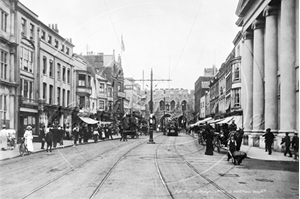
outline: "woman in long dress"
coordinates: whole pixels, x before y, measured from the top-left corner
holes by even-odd
[[[33,152],[34,151],[33,148],[33,141],[32,143],[33,138],[32,131],[32,127],[30,126],[28,126],[25,131],[24,136],[24,137],[26,140],[26,145],[29,152]]]
[[[206,135],[206,148],[205,155],[213,155],[213,143],[212,145],[214,135],[212,131],[211,130],[207,132]]]

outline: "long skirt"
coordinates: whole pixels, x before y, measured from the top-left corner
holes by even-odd
[[[213,147],[212,140],[209,136],[206,140],[206,148],[205,155],[213,155]]]
[[[33,146],[33,144],[32,139],[26,139],[26,142],[28,151],[33,152],[34,151]]]

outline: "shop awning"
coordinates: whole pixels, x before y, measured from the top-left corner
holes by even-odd
[[[216,123],[220,122],[224,120],[224,118],[221,119],[211,120],[208,121],[209,124]]]
[[[237,129],[242,128],[243,124],[242,117],[241,115],[237,115],[233,117],[233,121],[234,119],[236,126],[237,124]]]
[[[98,121],[91,118],[85,117],[79,117],[82,121],[88,124],[94,124],[98,123]]]
[[[231,117],[227,117],[223,120],[219,122],[217,122],[217,124],[221,124],[228,123],[233,119],[232,115]]]

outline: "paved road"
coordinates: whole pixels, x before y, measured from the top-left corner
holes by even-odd
[[[59,149],[50,154],[42,152],[23,157],[15,158],[1,161],[0,180],[0,198],[133,198],[299,198],[299,162],[293,162],[250,159],[245,159],[241,165],[236,166],[226,160],[225,151],[209,156],[204,155],[205,147],[199,145],[193,137],[183,134],[176,137],[167,137],[157,133],[154,137],[156,144],[146,144],[149,138],[143,136],[138,139],[128,139],[128,143],[116,140]]]

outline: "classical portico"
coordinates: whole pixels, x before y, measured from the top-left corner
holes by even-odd
[[[298,80],[298,56],[296,52],[298,48],[297,29],[298,24],[296,23],[299,3],[294,0],[289,0],[247,1],[240,0],[236,13],[240,17],[236,25],[243,27],[243,51],[241,64],[242,78],[242,87],[243,111],[245,134],[249,136],[248,145],[253,146],[259,146],[264,148],[265,144],[262,135],[266,128],[270,128],[275,135],[274,150],[281,150],[280,142],[286,132],[291,133],[298,132],[299,128],[297,122],[299,115],[296,107],[300,107],[296,97],[299,95]]]

